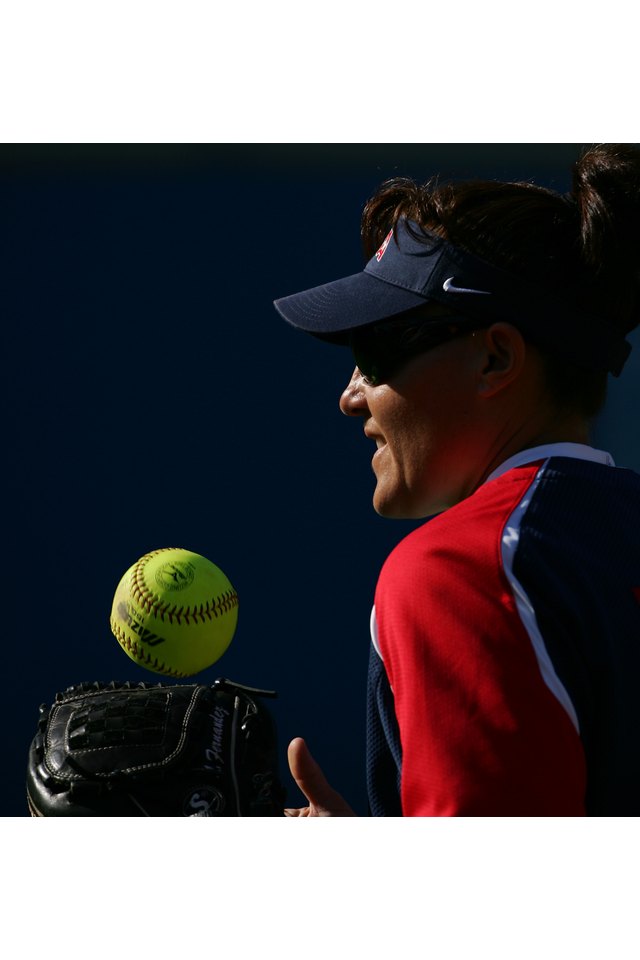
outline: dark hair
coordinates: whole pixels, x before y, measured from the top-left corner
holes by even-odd
[[[365,206],[362,217],[362,240],[366,257],[370,258],[399,218],[407,217],[485,260],[553,290],[575,289],[576,303],[624,336],[640,323],[640,151],[628,144],[601,144],[585,149],[574,165],[572,192],[566,195],[528,182],[471,181],[439,183],[437,179],[421,184],[403,177],[385,181]],[[596,414],[605,400],[607,375],[574,366],[558,356],[546,352],[545,364],[548,386],[558,407],[574,409],[589,417]]]

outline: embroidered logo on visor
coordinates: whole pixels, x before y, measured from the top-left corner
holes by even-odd
[[[475,294],[486,295],[490,295],[490,292],[471,288],[461,287],[454,285],[454,277],[450,277],[443,282],[443,291],[450,293]]]
[[[380,262],[384,254],[393,235],[393,229],[391,229],[384,240],[382,244],[378,250],[375,255],[377,262]]]

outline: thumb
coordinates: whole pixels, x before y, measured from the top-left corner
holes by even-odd
[[[341,796],[328,783],[320,767],[314,759],[305,742],[302,738],[294,738],[290,744],[288,750],[288,759],[291,773],[297,785],[309,802],[310,806],[316,809],[317,815],[354,816],[353,812]]]

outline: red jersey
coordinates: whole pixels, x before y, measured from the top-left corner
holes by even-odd
[[[640,560],[636,544],[640,525],[640,477],[614,467],[609,455],[575,444],[556,444],[524,452],[504,464],[472,496],[415,530],[390,554],[379,576],[373,613],[368,728],[368,780],[371,811],[374,815],[439,816],[568,816],[640,812],[640,766],[627,677],[640,671]],[[633,750],[636,758],[624,768],[620,755]],[[630,702],[622,709],[619,698]]]

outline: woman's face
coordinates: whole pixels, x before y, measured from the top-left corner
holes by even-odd
[[[445,343],[411,359],[387,382],[374,386],[367,382],[357,367],[340,400],[340,408],[346,415],[362,417],[365,435],[375,442],[377,448],[372,458],[372,467],[377,481],[373,499],[374,508],[381,516],[397,518],[420,518],[440,512],[468,496],[483,478],[482,438],[477,419],[478,400],[477,389],[480,355],[473,334],[468,334]]]

